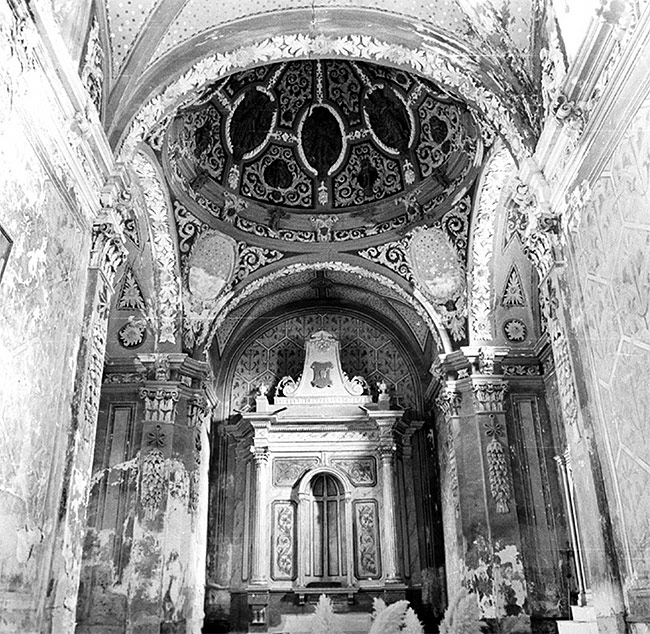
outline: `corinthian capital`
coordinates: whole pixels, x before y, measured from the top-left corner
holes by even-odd
[[[482,381],[473,383],[474,399],[478,412],[489,412],[504,411],[505,395],[507,391],[507,384],[500,382],[488,382]]]

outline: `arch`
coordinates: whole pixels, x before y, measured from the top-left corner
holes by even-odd
[[[245,288],[238,293],[231,291],[217,303],[205,321],[209,326],[200,342],[207,347],[215,336],[216,331],[226,318],[241,302],[259,292],[267,285],[276,280],[301,272],[329,270],[355,273],[361,276],[378,281],[392,290],[414,309],[426,323],[439,348],[447,352],[452,350],[451,342],[438,314],[425,297],[417,291],[412,294],[390,276],[388,272],[384,273],[373,269],[372,265],[361,266],[353,256],[337,261],[325,261],[298,259],[281,263],[276,270],[248,282]]]
[[[338,479],[342,484],[344,488],[344,495],[349,498],[352,496],[352,484],[347,474],[338,468],[328,465],[319,465],[304,473],[301,477],[298,482],[297,494],[299,499],[303,496],[308,495],[308,488],[312,479],[318,475],[323,474],[328,474]]]
[[[232,36],[232,25],[220,26],[187,43],[193,51],[200,50],[202,55],[188,68],[182,69],[162,90],[158,87],[169,78],[169,55],[145,73],[139,83],[141,87],[126,104],[119,107],[120,120],[113,124],[113,141],[123,160],[128,161],[138,144],[196,95],[213,82],[233,72],[271,63],[299,59],[333,57],[366,60],[403,69],[430,79],[468,104],[483,115],[492,127],[498,131],[515,156],[522,160],[531,155],[535,135],[532,122],[525,121],[526,114],[518,113],[521,105],[493,78],[501,76],[500,69],[485,69],[484,57],[467,47],[460,48],[432,28],[424,35],[412,22],[372,9],[364,10],[368,20],[379,23],[388,22],[383,34],[386,39],[362,34],[350,28],[349,11],[333,9],[328,14],[327,26],[319,33],[314,32],[311,13],[294,12],[296,20],[287,19],[288,11],[259,18],[248,18],[238,21],[243,31],[253,34],[245,44]],[[277,34],[269,38],[262,35],[270,29]],[[155,85],[155,95],[147,88]]]

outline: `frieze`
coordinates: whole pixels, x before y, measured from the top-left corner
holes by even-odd
[[[292,486],[304,473],[320,464],[320,458],[312,457],[314,458],[274,458],[273,465],[272,479],[274,486]]]
[[[351,482],[355,486],[375,486],[377,481],[376,474],[376,461],[371,455],[367,457],[351,458],[331,458],[330,463],[347,474]]]
[[[105,373],[103,380],[103,384],[125,384],[140,383],[146,381],[147,377],[146,372],[134,372],[128,373]]]
[[[504,364],[502,367],[502,371],[505,376],[540,376],[541,372],[538,364],[531,365],[517,364]]]

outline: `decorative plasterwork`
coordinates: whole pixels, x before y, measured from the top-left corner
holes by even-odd
[[[469,59],[464,60],[465,67],[459,66],[453,56],[441,50],[430,50],[394,44],[370,36],[354,35],[332,38],[322,35],[296,34],[276,36],[229,51],[212,54],[198,61],[189,69],[141,107],[135,116],[121,145],[120,155],[128,159],[157,123],[183,105],[184,100],[190,103],[201,89],[233,71],[276,61],[318,57],[350,57],[399,66],[424,76],[457,93],[460,98],[476,107],[499,131],[515,155],[525,159],[529,152],[529,141],[510,116],[517,109],[501,95],[495,93],[476,79],[467,67]]]
[[[240,282],[248,276],[259,269],[270,264],[279,261],[285,254],[276,250],[249,245],[240,241],[237,246],[238,250],[238,262],[234,277],[234,282]]]
[[[494,227],[496,211],[501,199],[503,188],[508,178],[515,171],[515,165],[507,149],[502,146],[490,159],[483,178],[474,214],[472,248],[472,268],[470,272],[470,332],[472,341],[490,341],[494,334],[494,328],[492,314],[492,262]]]
[[[526,301],[520,274],[515,264],[513,264],[506,281],[502,295],[501,301],[502,305],[509,308],[514,307],[520,307],[525,305]]]
[[[446,417],[457,417],[460,415],[460,411],[462,398],[462,394],[453,388],[447,387],[441,391],[438,397],[437,402],[440,409]]]
[[[499,438],[504,434],[504,429],[502,423],[498,421],[494,415],[490,415],[489,420],[484,422],[484,426],[486,431],[487,436],[491,439],[486,448],[488,467],[488,472],[491,494],[496,504],[496,511],[500,514],[507,514],[510,510],[509,505],[512,495],[512,487],[507,462],[506,451]]]
[[[176,253],[170,225],[165,188],[157,170],[145,154],[139,152],[133,158],[133,168],[138,177],[143,192],[152,230],[153,238],[152,248],[157,267],[158,279],[158,314],[159,324],[158,341],[163,342],[176,343],[176,326],[178,318],[178,309],[180,302],[180,288],[177,270]]]
[[[147,311],[143,295],[137,280],[131,267],[127,267],[123,276],[118,297],[117,307],[121,310],[134,310],[143,312]]]

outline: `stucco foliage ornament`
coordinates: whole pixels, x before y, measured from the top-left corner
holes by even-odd
[[[515,170],[515,164],[506,148],[500,148],[489,160],[482,182],[475,210],[472,249],[472,268],[469,274],[471,315],[470,325],[471,339],[477,341],[489,341],[493,338],[494,328],[492,313],[492,273],[491,269],[494,235],[494,222],[504,186],[508,178]]]
[[[140,483],[140,502],[145,514],[145,518],[150,521],[154,519],[159,510],[161,509],[165,492],[165,486],[167,478],[167,471],[166,462],[163,453],[158,449],[154,449],[145,455],[142,461]]]
[[[517,112],[517,104],[510,103],[504,94],[497,94],[475,79],[480,73],[467,72],[467,58],[460,63],[445,52],[422,48],[412,48],[387,42],[371,36],[351,35],[330,38],[324,35],[297,34],[276,36],[229,51],[209,55],[196,62],[193,66],[145,104],[137,113],[125,137],[121,152],[127,158],[134,153],[139,142],[144,140],[158,121],[171,114],[180,107],[190,104],[205,86],[233,71],[285,59],[308,58],[315,56],[359,58],[402,67],[429,78],[455,92],[464,100],[475,105],[498,130],[515,153],[523,158],[528,152],[529,139],[524,137],[513,120],[511,112]]]
[[[137,153],[133,159],[133,168],[139,179],[150,220],[153,237],[153,252],[158,271],[159,284],[158,296],[159,342],[176,343],[176,326],[180,301],[180,287],[177,271],[176,253],[169,222],[167,203],[164,186],[159,174],[149,158],[144,153]]]

